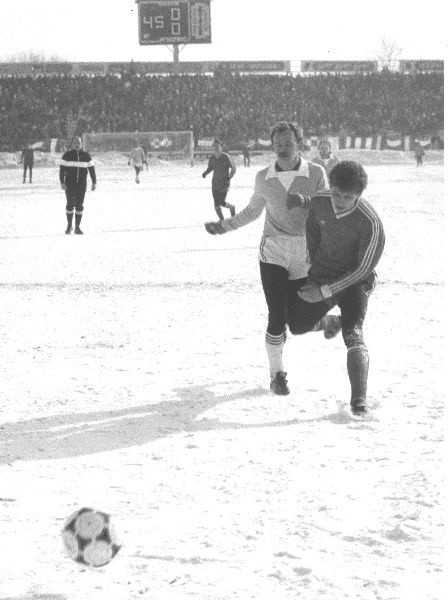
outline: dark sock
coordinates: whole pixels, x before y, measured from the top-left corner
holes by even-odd
[[[348,350],[347,355],[347,370],[351,386],[351,399],[366,399],[369,364],[369,355],[367,349],[364,347],[356,347]]]

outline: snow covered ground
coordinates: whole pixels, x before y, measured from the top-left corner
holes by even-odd
[[[22,184],[19,169],[0,170],[0,336],[2,341],[0,424],[0,600],[293,600],[439,600],[443,599],[444,509],[444,352],[443,153],[429,152],[418,170],[409,154],[352,152],[367,168],[370,184],[366,195],[383,219],[388,242],[378,272],[381,282],[371,299],[365,330],[371,356],[370,399],[374,411],[371,420],[352,420],[343,406],[350,399],[342,338],[326,342],[320,333],[288,339],[285,351],[291,396],[270,396],[264,345],[266,309],[258,274],[257,253],[262,221],[224,236],[207,236],[202,223],[215,219],[209,181],[200,177],[204,164],[193,167],[153,160],[138,186],[129,167],[97,157],[98,189],[87,194],[82,236],[65,236],[65,204],[55,168],[36,169],[33,185]],[[59,530],[67,516],[83,505],[111,512],[124,546],[110,565],[96,570],[84,568],[64,556]],[[259,157],[250,169],[240,163],[228,198],[241,210],[249,200],[256,171],[267,163],[268,157]]]

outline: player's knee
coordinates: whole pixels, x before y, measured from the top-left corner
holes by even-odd
[[[363,349],[367,349],[364,340],[363,335],[363,331],[362,326],[358,325],[350,328],[342,328],[342,335],[346,348],[349,349],[358,348]]]
[[[273,336],[277,336],[281,334],[285,331],[286,325],[286,319],[281,315],[274,315],[270,314],[268,320],[267,333]]]
[[[294,319],[289,319],[288,322],[288,327],[292,335],[301,335],[306,333],[310,331],[311,330],[308,324],[305,323]]]

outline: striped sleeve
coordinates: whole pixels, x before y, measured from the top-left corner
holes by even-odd
[[[310,209],[311,202],[313,197],[319,195],[329,195],[329,186],[327,176],[324,168],[320,165],[314,163],[314,166],[318,166],[318,174],[316,178],[315,185],[315,190],[313,196],[310,196],[301,194],[301,207],[306,209]]]
[[[315,256],[321,240],[320,229],[316,217],[316,199],[312,199],[308,216],[306,224],[307,251],[311,262],[313,262]]]
[[[60,163],[60,165],[64,167],[83,168],[90,168],[90,167],[94,166],[93,160],[90,158],[89,160],[83,161],[67,161],[62,159]]]
[[[334,281],[328,285],[332,295],[335,295],[347,288],[353,286],[362,281],[372,272],[380,260],[384,247],[385,241],[384,230],[380,218],[369,205],[363,203],[359,205],[359,209],[365,218],[361,230],[361,236],[358,254],[358,265],[353,271]]]

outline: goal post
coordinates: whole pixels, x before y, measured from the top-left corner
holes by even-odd
[[[194,144],[192,131],[139,132],[111,132],[95,133],[91,132],[83,134],[83,145],[85,150],[93,154],[97,154],[107,152],[117,152],[127,154],[139,143],[150,156],[156,156],[160,158],[175,159],[183,159],[191,165],[193,165],[194,153]]]

